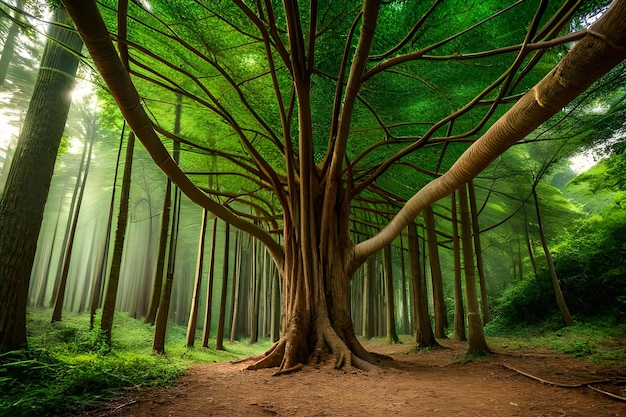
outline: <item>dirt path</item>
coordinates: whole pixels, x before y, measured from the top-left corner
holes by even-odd
[[[119,416],[134,417],[253,416],[417,416],[626,416],[626,403],[605,397],[584,386],[580,388],[562,388],[544,384],[508,369],[507,365],[556,383],[574,384],[611,378],[623,384],[593,384],[619,395],[626,395],[626,367],[603,366],[544,351],[527,351],[501,352],[482,360],[461,363],[466,345],[448,342],[448,348],[419,353],[406,354],[407,345],[369,345],[368,349],[391,356],[393,360],[383,361],[383,373],[375,375],[353,370],[342,371],[333,369],[332,362],[308,366],[295,374],[272,377],[273,370],[244,371],[246,364],[215,363],[195,366],[186,373],[176,387],[126,392],[124,396],[111,401],[106,407],[81,415],[90,417]]]

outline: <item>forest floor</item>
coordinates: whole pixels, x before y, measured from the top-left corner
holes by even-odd
[[[354,369],[334,370],[332,360],[305,367],[297,373],[273,377],[274,370],[245,371],[250,362],[198,364],[189,369],[175,386],[165,388],[129,389],[120,397],[110,400],[104,407],[82,413],[82,417],[109,417],[273,416],[482,416],[626,416],[626,364],[599,364],[565,355],[544,348],[522,349],[492,348],[496,353],[470,361],[465,360],[466,344],[447,340],[444,348],[417,352],[408,352],[410,344],[365,344],[369,350],[391,357],[382,361],[380,374],[371,374]],[[622,397],[621,401],[593,391],[588,385]],[[525,376],[511,368],[536,376],[545,382]],[[554,386],[560,384],[578,387]]]

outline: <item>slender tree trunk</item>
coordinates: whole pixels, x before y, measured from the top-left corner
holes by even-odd
[[[118,179],[119,174],[119,170],[125,134],[126,123],[124,122],[121,134],[120,135],[112,190],[107,221],[107,226],[105,234],[105,240],[101,260],[92,291],[92,296],[90,306],[90,329],[94,329],[94,324],[96,313],[100,303],[100,298],[103,291],[103,285],[107,272],[112,227],[115,203],[115,198]]]
[[[186,337],[186,343],[187,347],[193,347],[194,345],[195,334],[197,322],[197,316],[199,303],[200,291],[202,283],[202,279],[204,262],[204,253],[206,232],[207,220],[207,210],[203,208],[202,213],[201,226],[197,257],[196,272],[194,280],[191,309],[189,314]]]
[[[526,206],[523,207],[524,221],[524,227],[525,241],[530,261],[532,267],[535,280],[538,280],[538,271],[536,259],[534,253],[533,247],[528,226],[528,219],[526,210]]]
[[[397,334],[395,322],[395,308],[394,295],[393,272],[391,248],[391,244],[389,244],[384,247],[384,261],[383,261],[385,270],[384,273],[386,300],[386,329],[387,333],[386,338],[386,342],[390,344],[395,343],[399,343],[399,338]]]
[[[19,24],[16,22],[12,22],[7,35],[2,51],[0,59],[0,86],[2,86],[5,82],[10,62],[14,54],[16,38],[19,32]],[[16,0],[16,9],[22,9],[26,0]],[[20,18],[19,12],[15,12],[14,17],[16,20]]]
[[[474,248],[476,255],[476,263],[479,279],[481,298],[481,309],[483,317],[483,325],[486,325],[490,320],[490,316],[486,280],[483,262],[482,249],[480,237],[480,229],[478,221],[478,214],[474,183],[471,180],[468,185],[469,202],[470,206]]]
[[[462,282],[461,259],[461,251],[459,239],[457,208],[456,196],[458,192],[456,191],[451,195],[452,207],[451,213],[452,217],[452,228],[453,250],[454,274],[454,298],[455,302],[454,307],[454,340],[465,341],[466,339],[465,318],[465,313],[463,297]]]
[[[165,354],[165,340],[170,304],[171,295],[175,271],[175,265],[177,250],[177,245],[179,226],[181,192],[179,188],[175,188],[174,195],[174,205],[172,217],[171,231],[169,243],[169,253],[166,277],[161,291],[155,323],[155,331],[153,343],[153,352],[159,354]],[[176,134],[180,133],[181,126],[182,106],[182,95],[177,93],[177,101],[175,109],[174,132]],[[173,160],[178,165],[180,161],[180,142],[175,141],[173,147]],[[158,274],[154,279],[158,279]]]
[[[166,184],[166,189],[163,204],[163,208],[161,216],[161,222],[159,238],[159,244],[155,272],[148,311],[144,320],[147,323],[154,324],[160,299],[163,282],[163,274],[167,250],[168,232],[170,224],[171,208],[171,198],[172,182],[168,177]]]
[[[425,348],[439,346],[435,338],[431,323],[428,307],[428,297],[424,275],[421,268],[419,244],[417,230],[414,222],[407,226],[409,252],[413,292],[415,301],[413,306],[415,318],[414,333],[414,340],[418,348]]]
[[[16,349],[26,344],[26,309],[29,281],[35,255],[37,242],[56,158],[71,100],[70,92],[74,85],[74,79],[79,61],[72,51],[81,51],[82,41],[76,33],[63,27],[70,23],[64,8],[55,9],[53,20],[61,25],[51,25],[39,72],[4,190],[0,202],[0,228],[2,235],[0,242],[0,353]]]
[[[560,286],[550,251],[548,247],[545,235],[536,190],[533,186],[533,195],[536,209],[537,223],[539,235],[546,258],[552,284],[555,295],[557,305],[561,313],[564,322],[566,326],[570,326],[574,325],[574,321],[568,308]]]
[[[89,143],[84,145],[84,151],[82,159],[84,161],[84,172],[82,175],[82,182],[80,178],[83,164],[82,160],[77,179],[77,185],[80,189],[70,231],[68,244],[63,262],[63,267],[59,289],[51,321],[56,322],[61,321],[62,315],[62,310],[65,297],[66,288],[72,256],[78,222],[83,199],[90,167],[92,151],[95,138],[95,126],[91,125],[91,130]]]
[[[203,331],[203,342],[202,346],[208,348],[212,322],[212,304],[214,281],[215,267],[216,245],[217,241],[216,239],[218,220],[216,216],[213,223],[212,236],[212,244],[210,256],[210,261],[208,274],[207,293],[205,307],[205,311]]]
[[[431,205],[424,209],[424,216],[427,234],[428,252],[428,256],[431,273],[432,283],[433,299],[435,322],[435,336],[439,339],[447,339],[446,328],[448,327],[447,314],[447,310],[444,297],[442,276],[440,262],[437,236],[433,210]]]
[[[409,311],[407,295],[407,284],[406,275],[405,260],[403,242],[403,238],[400,234],[400,251],[402,287],[402,328],[403,334],[407,334],[409,331]]]
[[[129,132],[125,159],[125,163],[120,194],[120,201],[118,218],[113,251],[111,268],[105,291],[100,328],[104,331],[106,340],[109,344],[111,340],[114,316],[121,269],[121,265],[125,238],[128,221],[128,215],[133,156],[134,152],[135,136],[133,132]]]
[[[238,329],[238,316],[240,287],[240,271],[241,267],[240,262],[240,250],[241,244],[239,231],[236,232],[235,247],[235,264],[231,297],[232,302],[231,305],[231,325],[230,342],[234,342],[238,335],[237,331]]]
[[[463,247],[463,251],[465,278],[465,287],[467,307],[468,335],[468,355],[475,355],[488,353],[489,349],[486,342],[483,329],[483,324],[480,315],[476,284],[474,257],[474,253],[471,235],[470,215],[467,192],[466,186],[459,188],[460,211],[461,221],[461,235]]]
[[[219,315],[218,326],[216,338],[216,350],[225,350],[223,344],[225,329],[225,322],[226,304],[228,283],[229,265],[230,230],[230,226],[227,222],[225,225],[224,252],[223,261],[222,288]]]
[[[165,339],[171,299],[175,269],[175,265],[177,248],[177,241],[179,228],[180,202],[181,194],[179,189],[175,189],[174,194],[174,198],[173,217],[171,225],[170,241],[169,246],[170,246],[167,271],[165,280],[162,288],[160,301],[155,323],[155,330],[153,344],[153,353],[160,354],[165,354]]]

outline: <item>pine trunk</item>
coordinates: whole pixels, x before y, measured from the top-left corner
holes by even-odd
[[[426,227],[428,250],[428,256],[431,273],[433,297],[433,304],[435,320],[435,336],[439,339],[447,339],[446,328],[448,327],[447,310],[444,297],[442,276],[440,262],[437,234],[432,206],[429,206],[424,209],[424,218]]]
[[[50,26],[49,36],[32,96],[0,203],[0,228],[2,235],[0,242],[0,353],[16,349],[26,344],[26,308],[30,276],[34,261],[37,242],[56,158],[71,100],[70,94],[79,61],[72,51],[80,52],[82,41],[75,32],[64,28],[70,22],[63,8],[54,10],[54,24]]]

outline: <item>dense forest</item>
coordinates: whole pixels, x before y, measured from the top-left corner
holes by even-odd
[[[224,350],[227,342],[246,341],[265,350],[247,369],[276,368],[276,374],[289,374],[324,355],[330,355],[336,367],[377,371],[381,362],[363,343],[373,337],[396,343],[408,335],[413,348],[433,348],[447,338],[466,342],[467,355],[489,354],[489,334],[502,334],[530,326],[560,328],[591,321],[624,330],[626,297],[626,2],[597,0],[441,1],[220,1],[0,0],[0,299],[0,369],[4,372],[41,358],[40,326],[61,330],[64,322],[84,316],[83,330],[68,337],[83,349],[104,357],[126,347],[120,321],[143,323],[151,334],[148,348],[157,356],[184,346]],[[17,377],[0,375],[0,387],[15,390]]]

